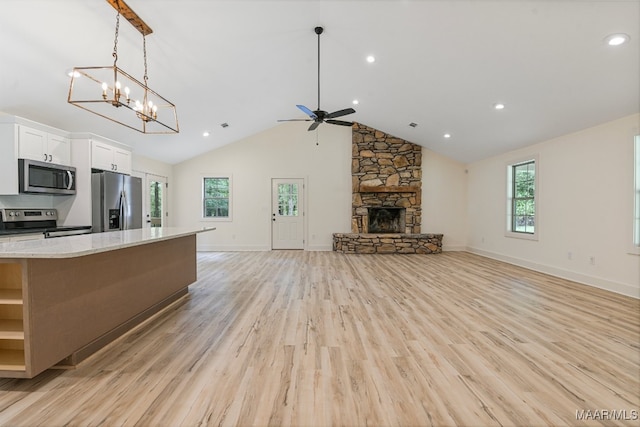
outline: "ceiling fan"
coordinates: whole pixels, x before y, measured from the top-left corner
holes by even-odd
[[[279,122],[288,121],[313,121],[307,131],[314,131],[320,124],[325,123],[344,126],[353,126],[352,122],[340,120],[335,120],[335,118],[341,117],[355,112],[354,108],[348,108],[329,113],[320,109],[320,36],[323,32],[323,27],[315,27],[315,32],[318,37],[318,105],[316,110],[314,111],[303,105],[295,105],[309,117],[308,119],[294,119],[278,120]]]

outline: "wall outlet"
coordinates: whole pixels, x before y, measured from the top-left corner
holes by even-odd
[[[591,256],[590,255],[589,260],[590,265],[595,265],[595,256]]]

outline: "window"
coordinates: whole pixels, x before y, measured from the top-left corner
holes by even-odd
[[[230,177],[203,177],[203,217],[214,219],[231,219],[231,181]]]
[[[536,166],[537,162],[535,158],[523,161],[512,163],[507,166],[507,236],[529,239],[537,239],[536,229],[537,225],[537,181]]]
[[[298,216],[298,184],[286,183],[284,184],[278,184],[278,214],[281,216]]]
[[[634,232],[633,237],[634,247],[636,252],[640,252],[640,135],[636,135],[634,142],[635,161],[634,170],[634,191],[634,226],[633,228]]]
[[[157,181],[150,181],[148,185],[149,185],[149,219],[151,227],[162,227],[163,195],[163,182]]]

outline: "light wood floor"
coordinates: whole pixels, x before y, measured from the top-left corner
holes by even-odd
[[[347,255],[325,252],[276,251],[199,254],[199,279],[188,296],[164,313],[118,340],[72,370],[49,370],[33,380],[0,380],[0,426],[104,425],[185,426],[207,425],[492,426],[637,425],[639,421],[629,420],[640,408],[640,301],[540,274],[467,253],[446,253],[439,255]],[[619,421],[580,421],[575,418],[577,410],[618,411]]]

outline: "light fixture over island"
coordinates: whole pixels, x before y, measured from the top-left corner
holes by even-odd
[[[135,326],[187,294],[189,285],[197,280],[196,247],[196,234],[216,229],[212,228],[197,229],[165,227],[107,232],[43,240],[0,244],[0,377],[19,378],[32,378],[55,365],[74,365]]]

